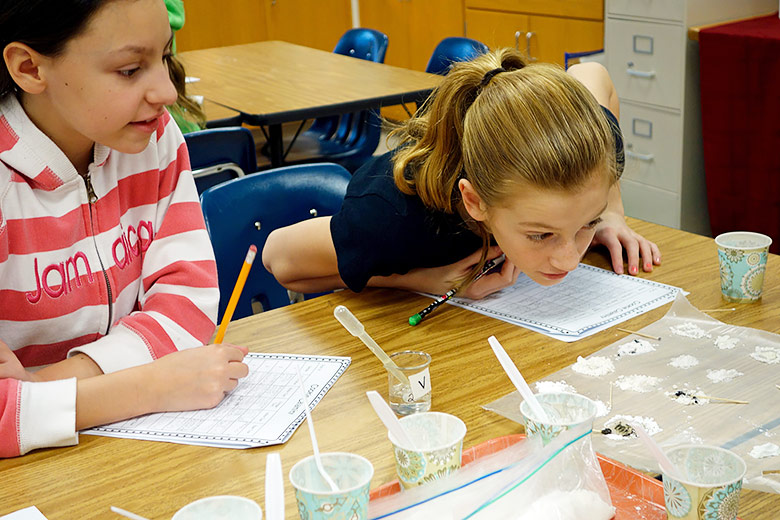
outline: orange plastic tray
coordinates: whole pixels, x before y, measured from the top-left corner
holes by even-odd
[[[604,475],[609,488],[612,504],[617,509],[615,520],[666,520],[666,515],[664,507],[663,486],[661,482],[618,462],[597,454]],[[462,466],[466,465],[481,457],[489,455],[508,447],[524,438],[524,434],[516,434],[496,438],[482,443],[463,452],[462,457]],[[401,492],[399,480],[394,480],[371,491],[369,499],[373,500]]]

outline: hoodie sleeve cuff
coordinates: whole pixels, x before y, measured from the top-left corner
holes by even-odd
[[[149,363],[153,360],[149,347],[140,336],[126,327],[121,325],[116,327],[107,335],[94,342],[71,349],[68,353],[68,358],[78,353],[83,353],[90,357],[102,370],[106,374],[124,369]]]
[[[76,404],[77,382],[76,378],[47,382],[23,382],[21,386],[19,438],[20,442],[20,454],[24,454],[32,450],[40,448],[74,445],[78,443],[78,435],[75,429],[76,419]]]

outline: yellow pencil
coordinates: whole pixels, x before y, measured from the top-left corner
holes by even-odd
[[[228,325],[234,312],[240,296],[243,290],[249,271],[257,253],[257,249],[255,245],[250,245],[244,262],[239,274],[235,285],[216,335],[214,343],[218,344],[222,342]]]

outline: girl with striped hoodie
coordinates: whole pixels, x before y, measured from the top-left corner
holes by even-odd
[[[153,412],[212,408],[246,375],[245,348],[226,344],[202,346],[213,335],[219,298],[215,261],[203,220],[183,138],[164,107],[177,99],[167,68],[172,36],[163,0],[0,0],[0,39],[4,64],[0,69],[0,457],[18,456],[36,448],[76,444],[78,430]]]

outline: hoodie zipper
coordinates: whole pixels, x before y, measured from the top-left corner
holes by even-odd
[[[113,310],[112,299],[112,290],[108,275],[103,264],[96,238],[94,231],[95,228],[93,220],[92,206],[96,202],[98,198],[94,190],[91,180],[91,176],[88,171],[83,177],[89,202],[90,224],[92,231],[92,237],[96,252],[106,284],[108,301],[108,321],[104,335],[109,333],[112,321]]]

